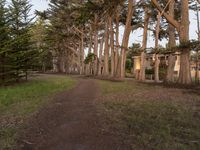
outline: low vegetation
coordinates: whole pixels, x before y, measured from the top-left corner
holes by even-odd
[[[169,89],[164,87],[158,86],[154,86],[146,84],[135,83],[134,81],[122,82],[118,82],[98,81],[99,85],[101,86],[102,92],[105,96],[102,97],[104,110],[110,121],[107,123],[111,126],[109,130],[113,129],[115,133],[123,136],[126,142],[131,145],[132,149],[199,149],[200,147],[200,112],[199,114],[200,106],[200,95],[191,93],[183,89]]]
[[[49,102],[52,98],[51,98],[55,93],[63,91],[71,88],[75,85],[76,81],[68,77],[62,76],[50,76],[44,75],[46,76],[41,76],[34,78],[29,82],[11,86],[5,87],[0,88],[0,121],[1,119],[0,128],[0,149],[11,149],[11,148],[15,142],[15,140],[17,133],[18,129],[23,125],[24,121],[41,107],[45,104]]]

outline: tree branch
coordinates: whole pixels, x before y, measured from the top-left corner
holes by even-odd
[[[169,14],[165,13],[158,3],[157,0],[151,0],[152,4],[162,13],[163,13],[163,15],[171,25],[173,25],[177,30],[177,31],[181,30],[179,29],[180,27],[180,23],[170,16]]]
[[[141,24],[136,24],[138,25],[133,25],[131,29],[133,31],[139,29],[137,28],[141,28],[145,27]]]

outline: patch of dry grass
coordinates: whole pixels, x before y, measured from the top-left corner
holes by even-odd
[[[112,129],[117,134],[124,136],[124,139],[127,139],[129,144],[131,145],[132,149],[163,149],[167,150],[178,149],[200,149],[200,96],[194,93],[190,93],[188,89],[167,88],[160,86],[154,86],[146,84],[139,83],[132,81],[121,82],[119,83],[104,81],[98,81],[99,84],[102,90],[102,95],[105,95],[100,98],[103,103],[104,108],[104,112],[108,117],[110,121],[109,123]]]

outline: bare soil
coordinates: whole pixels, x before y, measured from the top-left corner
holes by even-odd
[[[98,87],[93,79],[78,79],[78,85],[74,89],[57,94],[52,102],[40,110],[37,114],[30,118],[25,128],[19,137],[18,141],[17,150],[127,150],[131,149],[124,141],[120,136],[110,131],[105,130],[106,128],[106,119],[99,110],[100,109],[97,105],[96,100],[99,96],[100,92]]]

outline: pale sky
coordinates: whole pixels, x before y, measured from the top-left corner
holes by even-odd
[[[191,10],[190,12],[190,39],[197,39],[197,33],[196,35],[197,27],[196,16]],[[33,5],[33,13],[34,11],[35,10],[41,10],[39,11],[46,10],[48,7],[48,0],[31,0],[31,2]],[[140,43],[142,40],[142,29],[141,29],[139,30],[138,30],[131,34],[129,42],[129,46],[131,46],[133,42],[134,43]],[[148,41],[148,46],[146,47],[152,47],[154,46],[154,42],[153,38],[150,34],[149,32]],[[160,44],[164,46],[166,45],[167,41],[165,40],[161,41],[160,41],[159,45]],[[121,40],[123,36],[123,27],[121,27],[120,38]]]
[[[30,0],[30,1],[33,6],[33,10],[41,10],[39,11],[46,10],[48,7],[48,0]]]

